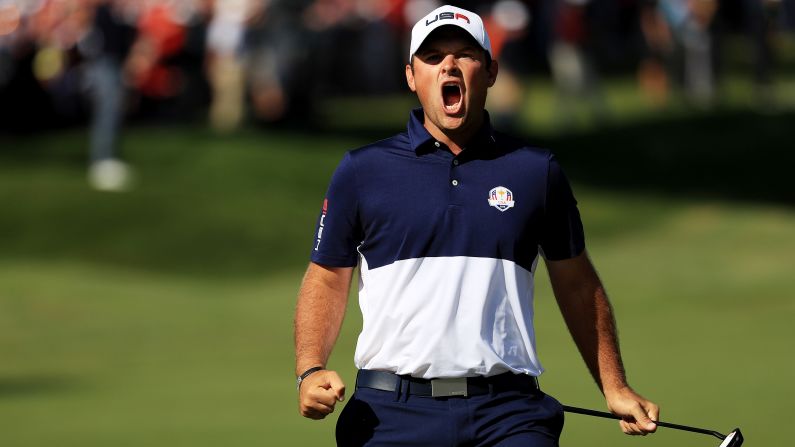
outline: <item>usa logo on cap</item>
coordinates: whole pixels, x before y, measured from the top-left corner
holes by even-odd
[[[510,208],[514,207],[515,203],[512,192],[507,188],[502,186],[498,186],[490,190],[488,200],[489,205],[494,207],[503,212]]]
[[[493,57],[490,40],[483,22],[480,16],[473,12],[449,5],[444,5],[437,8],[417,21],[412,29],[409,53],[409,64],[414,54],[419,48],[423,42],[433,31],[441,26],[448,25],[456,26],[464,30],[471,35],[478,45]]]

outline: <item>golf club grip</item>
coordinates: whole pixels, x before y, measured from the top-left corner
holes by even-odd
[[[658,426],[668,428],[692,432],[710,435],[714,436],[722,440],[726,437],[720,433],[715,431],[699,428],[664,422],[660,421],[654,421]],[[622,418],[611,413],[588,409],[563,405],[564,411],[568,412],[616,420],[622,420]]]

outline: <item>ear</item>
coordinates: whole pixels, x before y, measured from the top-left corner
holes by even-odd
[[[413,69],[410,64],[405,65],[406,79],[408,86],[412,92],[416,92],[416,88],[414,76],[413,71]]]
[[[496,59],[492,60],[491,64],[488,70],[488,87],[492,87],[496,81],[498,72],[498,63]]]

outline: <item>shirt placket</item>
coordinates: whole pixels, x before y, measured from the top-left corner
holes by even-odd
[[[463,177],[463,160],[461,156],[464,152],[454,155],[450,152],[446,152],[448,156],[446,160],[448,167],[448,171],[449,205],[454,206],[460,206],[464,204],[464,191],[466,188],[465,180]],[[443,147],[442,143],[436,142],[437,147]]]

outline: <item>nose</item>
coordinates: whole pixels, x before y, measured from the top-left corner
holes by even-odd
[[[447,54],[442,61],[441,67],[443,74],[453,75],[457,75],[459,72],[459,70],[455,56],[452,54]]]

